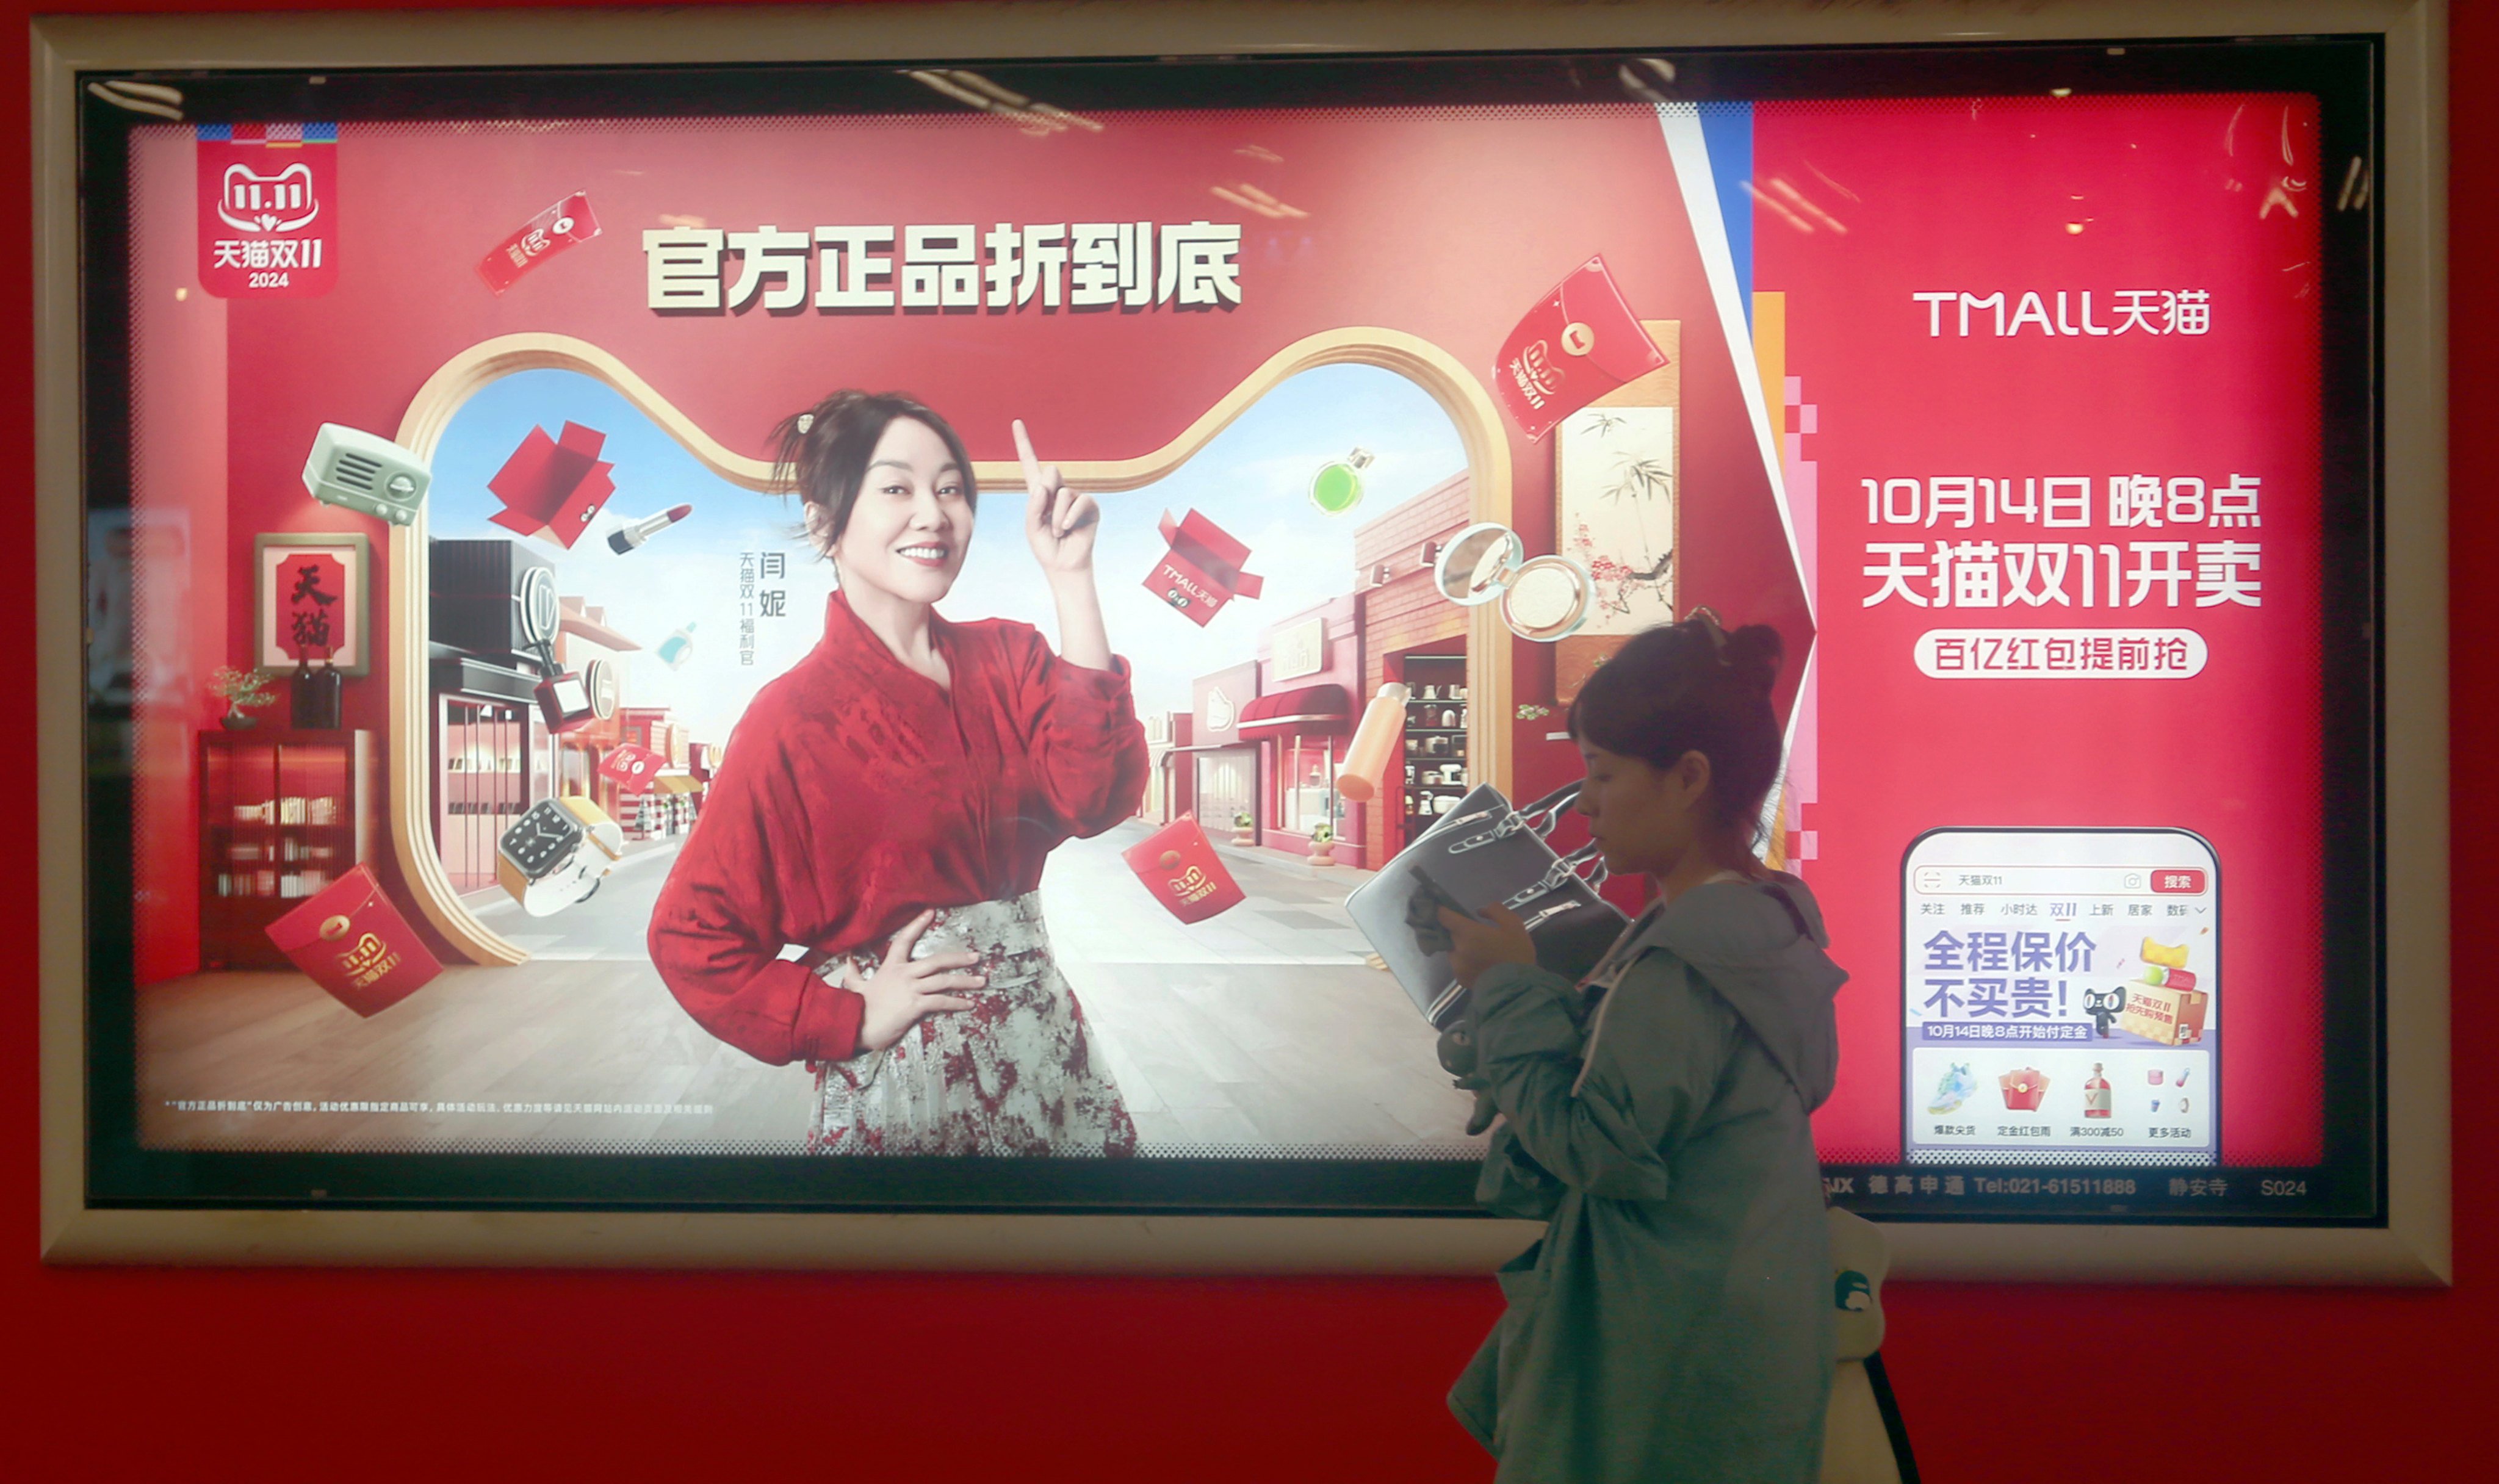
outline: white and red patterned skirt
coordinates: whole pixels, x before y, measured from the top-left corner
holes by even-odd
[[[1103,1156],[1134,1154],[1138,1135],[1114,1080],[1094,1053],[1082,1010],[1053,958],[1037,891],[1018,897],[940,910],[913,949],[912,957],[966,951],[980,954],[984,988],[949,992],[972,1002],[973,1009],[925,1015],[892,1047],[816,1065],[817,1106],[807,1144],[811,1153],[861,1154]],[[890,939],[830,958],[816,971],[831,980],[847,962],[860,979],[874,974],[889,949]]]

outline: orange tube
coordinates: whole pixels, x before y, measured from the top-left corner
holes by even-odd
[[[1399,746],[1404,733],[1409,688],[1402,683],[1385,683],[1366,708],[1336,779],[1336,790],[1347,800],[1357,803],[1369,801],[1381,789],[1387,768],[1400,757]]]

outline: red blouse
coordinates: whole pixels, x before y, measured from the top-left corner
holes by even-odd
[[[853,1055],[864,1001],[811,972],[824,956],[884,939],[923,910],[1017,897],[1037,887],[1048,854],[1067,838],[1095,836],[1133,815],[1142,802],[1149,759],[1123,660],[1105,672],[1061,661],[1032,627],[1003,620],[956,625],[932,617],[934,642],[951,674],[951,691],[900,663],[835,593],[828,603],[825,638],[800,663],[758,692],[737,725],[695,826],[658,899],[647,941],[659,974],[693,1017],[719,1038],[769,1064]],[[791,944],[812,951],[804,961],[777,957]]]

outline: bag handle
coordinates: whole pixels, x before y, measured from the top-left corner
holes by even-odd
[[[1503,905],[1514,911],[1520,910],[1537,899],[1564,889],[1575,880],[1592,887],[1602,886],[1606,877],[1598,848],[1592,843],[1565,857],[1557,856],[1540,880],[1505,899]],[[1593,878],[1583,874],[1581,868],[1593,859],[1597,864]]]
[[[1455,855],[1491,845],[1523,831],[1532,832],[1541,840],[1548,837],[1557,823],[1562,808],[1575,800],[1581,788],[1580,782],[1572,782],[1522,808],[1514,806],[1490,828],[1448,843],[1444,853]]]
[[[1584,781],[1573,781],[1516,811],[1523,821],[1541,836],[1548,836],[1557,823],[1561,811],[1576,801]]]

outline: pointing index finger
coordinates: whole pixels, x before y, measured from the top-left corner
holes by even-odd
[[[1042,468],[1025,426],[1021,419],[1014,419],[1011,424],[1014,438],[1022,468],[1029,490],[1037,495],[1043,490]]]

